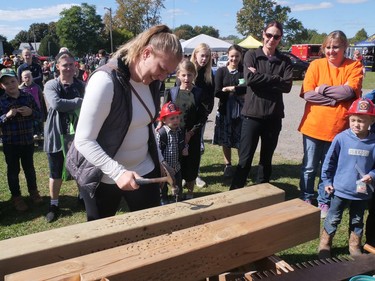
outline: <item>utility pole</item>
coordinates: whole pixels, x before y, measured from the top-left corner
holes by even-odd
[[[111,49],[111,53],[113,53],[113,45],[112,30],[112,9],[110,8],[105,7],[103,8],[109,11],[110,23],[110,39]]]

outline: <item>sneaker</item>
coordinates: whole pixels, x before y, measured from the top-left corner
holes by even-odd
[[[39,140],[39,136],[36,134],[34,135],[33,136],[34,140]]]
[[[195,198],[194,197],[193,192],[190,191],[189,190],[185,196],[186,201],[187,200]]]
[[[321,211],[321,216],[320,214],[321,219],[325,219],[327,215],[329,210],[329,206],[327,204],[321,203],[323,204],[319,204],[319,206],[318,206]]]
[[[49,210],[49,211],[46,216],[46,219],[48,223],[49,223],[55,220],[57,217],[59,211],[59,207],[55,205],[50,205]]]
[[[43,201],[42,197],[40,195],[38,190],[35,190],[30,192],[30,197],[35,205],[38,205],[42,203]]]
[[[28,210],[28,207],[23,199],[23,197],[21,196],[15,196],[17,197],[13,197],[12,200],[14,204],[16,210],[20,212],[24,212],[24,211]]]
[[[225,178],[229,178],[233,176],[233,169],[232,165],[226,165],[224,169],[224,176]]]
[[[201,188],[205,186],[206,186],[206,182],[204,181],[198,176],[196,179],[196,185]]]
[[[312,200],[310,199],[305,199],[304,202],[308,204],[312,205]]]

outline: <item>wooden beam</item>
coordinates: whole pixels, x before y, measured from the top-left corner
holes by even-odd
[[[17,273],[6,276],[5,281],[44,280],[76,280],[85,281],[106,278],[111,281],[124,280],[140,281],[159,280],[177,280],[192,281],[201,280],[208,276],[213,276],[256,260],[269,256],[274,253],[319,237],[320,219],[320,213],[319,209],[298,199],[288,201],[181,230],[95,253]]]
[[[79,224],[11,239],[0,241],[0,279],[3,279],[4,275],[21,270],[64,260],[141,240],[208,222],[284,201],[284,191],[269,184],[261,184],[241,189],[219,193],[182,202],[116,216],[91,222]]]

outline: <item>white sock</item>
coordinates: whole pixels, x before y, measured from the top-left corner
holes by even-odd
[[[51,199],[50,204],[53,205],[58,206],[59,202],[59,200],[57,199],[53,199],[55,200]]]

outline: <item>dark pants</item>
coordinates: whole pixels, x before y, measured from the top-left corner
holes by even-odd
[[[260,158],[258,168],[258,173],[256,182],[259,183],[269,182],[272,171],[272,159],[274,151],[276,148],[280,131],[282,126],[282,119],[261,119],[246,117],[244,117],[242,122],[240,146],[239,151],[239,162],[234,175],[232,183],[230,188],[231,190],[244,187],[251,168],[252,161],[260,138],[261,142],[260,153]]]
[[[7,165],[7,178],[9,187],[12,197],[16,197],[21,195],[20,185],[19,180],[20,166],[20,162],[24,171],[28,189],[29,192],[37,190],[36,175],[33,160],[34,148],[34,144],[26,145],[17,145],[3,144],[3,150],[5,158]]]
[[[369,212],[368,217],[366,221],[366,242],[374,247],[375,247],[375,196],[373,193],[373,196],[371,200],[370,201],[369,208]]]
[[[81,188],[80,193],[84,201],[87,215],[87,220],[90,221],[115,215],[119,207],[122,198],[124,198],[128,206],[130,211],[135,211],[158,206],[160,205],[160,187],[159,183],[149,184],[140,186],[139,189],[132,191],[123,191],[115,184],[110,184],[100,183],[95,192],[94,198],[91,198],[87,190]],[[155,170],[143,177],[150,178],[158,177],[159,175]]]

